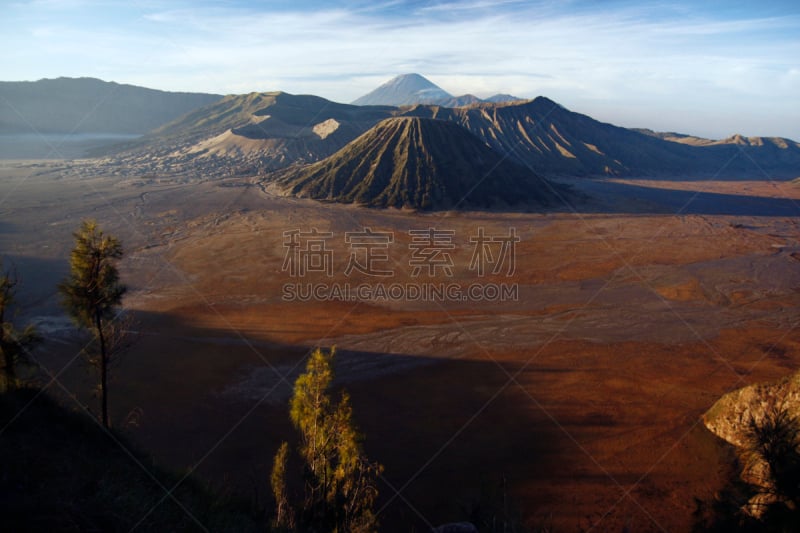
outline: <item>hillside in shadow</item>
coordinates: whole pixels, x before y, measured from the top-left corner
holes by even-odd
[[[335,388],[345,387],[351,396],[356,424],[364,435],[366,454],[386,467],[380,485],[381,531],[408,531],[468,518],[467,507],[479,500],[484,485],[507,479],[509,494],[524,480],[551,475],[553,466],[545,459],[564,445],[562,435],[552,423],[522,408],[515,392],[499,393],[515,365],[500,366],[491,361],[447,360],[417,356],[343,351],[337,351]],[[287,419],[290,385],[302,370],[309,348],[238,337],[230,331],[198,330],[173,317],[149,313],[136,313],[141,332],[135,345],[115,369],[110,398],[112,421],[135,420],[125,429],[134,443],[151,453],[159,463],[179,472],[197,467],[197,475],[215,488],[255,502],[258,507],[271,508],[269,477],[272,457],[283,439],[296,445],[296,433]],[[94,406],[85,370],[75,362],[59,378],[85,405]],[[44,361],[51,372],[60,372],[75,350],[75,344],[50,343]],[[75,403],[55,387],[51,387],[67,406]],[[45,482],[49,476],[46,468],[35,474]],[[394,490],[405,486],[400,499]]]
[[[743,194],[731,194],[651,187],[599,179],[595,180],[574,180],[570,182],[576,189],[584,193],[589,199],[585,202],[573,204],[572,208],[578,212],[585,209],[590,212],[604,213],[631,214],[718,215],[772,217],[791,217],[800,215],[800,201],[790,198],[773,198]]]

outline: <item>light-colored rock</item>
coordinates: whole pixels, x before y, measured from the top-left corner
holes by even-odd
[[[338,129],[341,124],[334,119],[330,118],[313,126],[312,130],[320,139],[324,139]]]
[[[750,420],[761,421],[769,408],[776,407],[785,407],[790,413],[800,414],[800,371],[773,383],[754,384],[728,393],[718,400],[703,416],[704,424],[711,432],[735,446],[740,447],[744,445],[745,431]]]
[[[748,429],[753,421],[759,425],[768,413],[773,412],[777,409],[784,410],[794,416],[800,415],[800,371],[773,383],[754,384],[729,393],[720,398],[703,416],[704,425],[713,433],[724,440],[742,450],[746,445]],[[757,457],[747,455],[741,477],[747,483],[763,488],[761,492],[750,499],[744,510],[753,516],[759,517],[767,505],[775,502],[776,498],[771,492],[771,478],[768,465]]]

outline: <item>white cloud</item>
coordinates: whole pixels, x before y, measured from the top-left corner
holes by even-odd
[[[680,17],[654,18],[649,7],[570,10],[570,3],[477,0],[441,3],[416,9],[403,9],[402,3],[364,4],[350,8],[320,8],[308,11],[225,8],[140,0],[131,4],[125,21],[96,5],[84,14],[85,24],[44,18],[28,29],[40,31],[27,50],[28,73],[38,69],[36,76],[90,75],[174,90],[199,90],[224,93],[271,89],[317,94],[339,101],[350,101],[396,74],[414,71],[427,76],[451,92],[487,94],[506,91],[526,98],[543,94],[583,112],[613,108],[614,116],[602,118],[662,129],[671,125],[669,109],[714,109],[725,128],[734,109],[743,130],[775,127],[774,133],[800,138],[800,125],[795,95],[800,93],[800,43],[796,37],[800,22],[797,16],[724,20],[696,15],[686,5]],[[683,130],[715,132],[712,119],[693,120],[688,112]],[[22,63],[0,60],[0,68],[7,76]],[[769,103],[756,106],[751,102],[760,94],[769,94]],[[58,0],[36,0],[39,7]],[[78,6],[81,0],[61,0]]]

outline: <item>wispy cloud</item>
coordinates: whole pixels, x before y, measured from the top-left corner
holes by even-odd
[[[800,118],[796,103],[800,49],[800,14],[763,9],[742,13],[700,11],[688,2],[645,4],[562,1],[519,2],[511,0],[479,0],[435,2],[368,2],[273,4],[268,9],[248,2],[175,2],[140,0],[115,9],[102,2],[66,0],[75,5],[67,14],[49,15],[40,3],[58,0],[39,0],[14,8],[4,31],[7,49],[27,51],[16,59],[0,59],[0,68],[7,78],[64,75],[89,75],[166,88],[229,92],[275,89],[316,94],[341,101],[351,100],[394,75],[417,70],[453,93],[510,92],[527,98],[544,93],[566,105],[607,120],[662,129],[693,128],[693,133],[716,136],[727,135],[735,111],[739,131],[756,134],[769,133],[800,137]]]
[[[416,11],[419,13],[460,13],[480,11],[505,9],[514,5],[519,6],[525,4],[519,0],[472,0],[470,1],[446,1],[422,6]]]

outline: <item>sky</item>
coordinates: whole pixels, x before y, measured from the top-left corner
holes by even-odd
[[[721,138],[737,133],[749,136],[781,136],[800,141],[800,1],[687,1],[485,0],[217,1],[195,0],[0,0],[0,80],[15,81],[85,76],[165,90],[208,92],[224,94],[277,90],[298,94],[314,94],[339,102],[350,102],[398,74],[418,72],[454,95],[470,93],[485,97],[500,91],[528,99],[542,94],[570,109],[613,124]]]

